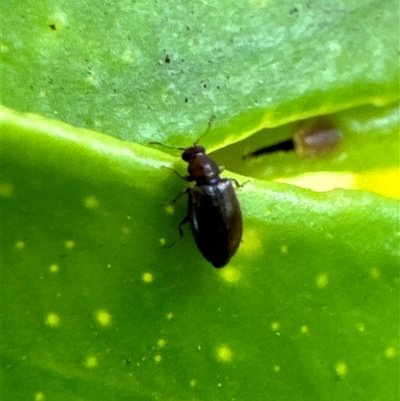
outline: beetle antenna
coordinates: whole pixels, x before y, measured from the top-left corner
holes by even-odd
[[[216,118],[216,117],[213,113],[210,118],[208,122],[207,127],[204,133],[195,141],[194,146],[198,144],[202,138],[209,134],[209,133],[211,129],[212,124]]]
[[[150,141],[149,144],[156,145],[158,145],[171,149],[183,150],[183,151],[187,149],[183,147],[177,147],[166,145],[160,142],[154,141]]]

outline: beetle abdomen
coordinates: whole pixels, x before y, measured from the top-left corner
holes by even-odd
[[[222,179],[217,184],[211,185],[197,185],[190,189],[188,205],[189,218],[196,243],[203,256],[216,267],[222,267],[226,265],[239,247],[242,235],[242,216],[240,206],[234,189],[229,179]]]

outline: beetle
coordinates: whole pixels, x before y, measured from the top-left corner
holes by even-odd
[[[271,153],[277,151],[290,151],[294,150],[296,154],[303,158],[310,158],[321,157],[328,154],[333,151],[339,146],[342,139],[342,135],[339,129],[330,120],[323,118],[304,120],[298,122],[292,138],[283,141],[272,145],[255,150],[243,156],[243,161],[260,155]]]
[[[181,177],[187,181],[194,181],[195,185],[185,190],[188,194],[188,214],[179,225],[180,236],[183,237],[182,225],[189,222],[197,246],[204,258],[217,268],[221,268],[225,266],[236,252],[241,242],[243,229],[243,222],[241,208],[233,186],[232,181],[239,185],[235,179],[221,178],[220,173],[224,169],[219,167],[215,160],[206,154],[205,148],[196,144],[187,148],[180,147],[175,149],[183,150],[182,159],[188,163],[188,176]],[[150,143],[173,148],[157,142]],[[178,198],[180,194],[173,201]]]

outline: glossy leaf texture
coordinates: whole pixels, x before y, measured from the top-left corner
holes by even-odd
[[[192,143],[205,128],[211,115],[216,115],[214,134],[207,138],[207,146],[214,149],[232,141],[247,137],[261,128],[270,128],[313,116],[328,114],[366,104],[383,105],[396,101],[399,93],[398,78],[398,2],[394,0],[341,0],[333,1],[250,0],[237,4],[228,0],[153,2],[148,0],[87,2],[45,0],[33,5],[28,0],[8,1],[3,4],[2,56],[3,68],[2,96],[4,104],[17,110],[33,112],[143,144],[150,138],[182,146],[182,140]]]
[[[290,183],[318,191],[324,191],[334,188],[360,189],[369,190],[391,197],[400,198],[399,175],[400,157],[399,149],[400,115],[400,106],[398,101],[384,107],[364,106],[329,115],[320,116],[270,129],[263,129],[250,137],[214,152],[213,156],[228,169],[232,169],[237,173],[265,180],[273,180]],[[310,157],[301,154],[294,139],[300,126],[312,125],[327,121],[339,137],[337,144],[323,154]],[[263,151],[258,156],[250,154],[256,151]],[[286,146],[286,150],[278,149]]]
[[[2,4],[1,63],[2,80],[1,151],[2,383],[3,401],[27,400],[254,401],[274,400],[313,401],[350,400],[390,401],[399,400],[399,201],[372,193],[342,190],[318,193],[267,180],[289,180],[298,174],[331,173],[350,175],[356,184],[345,187],[372,190],[398,198],[399,116],[398,1],[298,1],[280,0],[151,2],[147,0],[86,2],[45,0],[34,3],[22,0]],[[188,226],[183,239],[171,248],[165,248],[179,238],[177,226],[187,211],[184,197],[173,207],[168,203],[188,185],[164,166],[184,173],[186,167],[179,159],[179,152],[149,146],[150,139],[177,146],[189,146],[204,133],[213,115],[211,130],[200,141],[227,170],[223,175],[248,184],[236,191],[243,207],[244,235],[239,251],[226,268],[217,271],[199,255]],[[339,148],[321,158],[305,159],[292,152],[278,152],[244,162],[241,157],[247,152],[292,138],[298,121],[322,118],[330,119],[343,135]],[[373,175],[376,182],[365,184]]]
[[[178,238],[177,225],[186,210],[185,202],[177,202],[175,214],[166,204],[186,184],[162,166],[172,167],[176,160],[158,151],[32,115],[25,115],[2,109],[2,259],[3,399],[108,400],[234,400],[325,400],[340,399],[365,400],[396,400],[398,393],[399,202],[366,192],[338,190],[320,194],[287,185],[254,180],[237,191],[245,218],[245,234],[239,252],[225,269],[216,270],[201,257],[187,229],[183,240],[170,249],[162,247]]]

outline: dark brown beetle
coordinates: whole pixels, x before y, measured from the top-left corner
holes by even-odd
[[[197,246],[202,254],[214,267],[219,268],[225,266],[236,252],[241,242],[243,228],[241,208],[232,184],[232,180],[239,186],[235,179],[221,179],[219,174],[222,171],[214,160],[207,155],[204,147],[196,145],[186,148],[176,148],[183,151],[182,159],[188,163],[188,176],[182,178],[188,181],[196,181],[195,186],[186,190],[189,195],[188,202],[188,216],[183,219],[179,226],[180,235],[183,236],[181,225],[190,222],[192,230]],[[161,144],[157,142],[150,142],[154,144]]]

